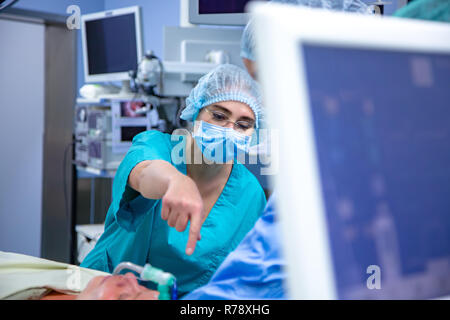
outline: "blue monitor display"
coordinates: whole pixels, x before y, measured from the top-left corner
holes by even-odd
[[[88,70],[90,75],[124,72],[137,69],[138,55],[136,41],[136,27],[134,14],[127,14],[95,20],[86,21],[86,37],[88,61]]]
[[[372,298],[379,299],[420,299],[450,295],[450,55],[407,52],[328,47],[308,44],[300,47],[306,67],[306,75],[324,203],[326,212],[330,245],[339,298],[348,299]],[[378,279],[372,277],[376,272]]]
[[[218,14],[239,13],[244,13],[246,4],[251,0],[199,0],[199,14]]]

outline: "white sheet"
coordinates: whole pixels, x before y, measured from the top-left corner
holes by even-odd
[[[0,299],[38,299],[52,290],[67,294],[76,294],[82,291],[93,277],[101,275],[109,275],[106,273],[71,265],[25,255],[0,251]]]

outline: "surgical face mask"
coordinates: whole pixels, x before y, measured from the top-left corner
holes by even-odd
[[[237,160],[239,155],[244,155],[244,153],[248,152],[251,140],[251,137],[238,132],[230,128],[227,128],[211,124],[207,122],[201,121],[200,122],[196,130],[194,131],[193,136],[198,146],[201,150],[205,158],[216,163],[225,163],[231,160]]]

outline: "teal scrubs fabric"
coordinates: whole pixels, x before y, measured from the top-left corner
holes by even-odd
[[[184,254],[189,234],[189,224],[184,232],[179,232],[168,226],[167,222],[161,219],[161,199],[156,200],[144,198],[127,185],[128,176],[133,168],[140,162],[146,160],[164,160],[169,162],[186,175],[186,164],[178,159],[184,159],[183,149],[186,143],[184,136],[173,136],[156,131],[146,131],[136,136],[127,154],[116,172],[113,187],[113,200],[106,217],[104,233],[93,250],[86,257],[81,266],[111,273],[120,262],[129,261],[139,265],[147,263],[171,273],[177,278],[179,297],[207,283],[215,271],[228,254],[233,251],[262,214],[266,201],[262,188],[254,176],[241,164],[234,164],[228,181],[222,192],[201,228],[201,240],[197,242],[196,249],[190,257]]]

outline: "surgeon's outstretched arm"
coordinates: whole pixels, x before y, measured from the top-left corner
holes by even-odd
[[[185,230],[189,220],[190,222],[189,237],[186,249],[186,254],[191,255],[195,249],[196,243],[200,238],[200,231],[205,215],[202,198],[195,182],[189,177],[179,172],[173,165],[166,161],[162,160],[148,160],[140,163],[132,170],[129,176],[128,183],[133,189],[137,191],[144,197],[150,199],[162,199],[161,217],[168,222],[169,226],[173,227],[180,232]]]

